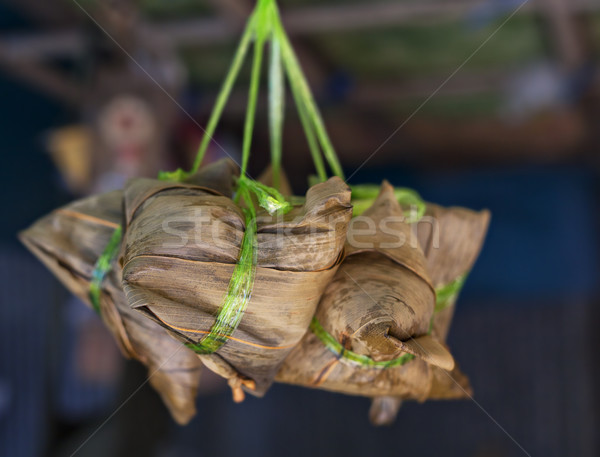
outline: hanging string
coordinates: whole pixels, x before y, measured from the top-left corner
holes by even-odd
[[[283,58],[290,83],[299,94],[299,99],[305,110],[313,127],[325,157],[334,175],[344,179],[344,174],[330,139],[325,128],[320,112],[314,100],[312,93],[293,49],[288,38],[275,5],[273,5],[274,13],[274,32],[281,45]]]
[[[240,176],[245,178],[250,154],[250,150],[255,119],[257,98],[259,87],[264,44],[270,30],[270,22],[269,7],[273,0],[259,0],[256,11],[255,39],[253,60],[248,101],[244,130],[242,153],[242,159]]]
[[[201,164],[248,51],[250,44],[254,39],[254,52],[248,102],[246,113],[242,151],[241,176],[245,178],[249,161],[251,147],[264,46],[268,39],[271,43],[270,85],[269,98],[271,155],[275,188],[279,186],[282,149],[282,129],[284,109],[284,88],[282,75],[285,70],[318,176],[322,182],[327,177],[322,156],[323,155],[334,175],[344,179],[344,174],[311,91],[282,24],[278,8],[275,0],[259,0],[248,21],[210,117],[193,165],[189,172],[179,169],[169,172],[160,172],[159,179],[181,181],[197,172]]]
[[[271,162],[273,185],[275,189],[280,190],[280,185],[283,122],[285,107],[285,91],[282,66],[280,46],[278,40],[272,40],[271,45],[271,55],[269,73],[269,115]]]
[[[308,114],[302,101],[300,92],[296,84],[290,84],[292,92],[297,108],[300,120],[302,125],[317,174],[319,182],[324,182],[327,178],[327,174],[323,160],[315,134],[310,120]],[[288,77],[291,81],[290,73],[288,72]]]
[[[247,23],[232,62],[219,93],[212,111],[192,167],[190,171],[186,172],[180,168],[174,171],[168,172],[163,171],[159,173],[159,179],[166,180],[182,181],[188,177],[196,173],[200,168],[209,144],[213,137],[217,126],[234,84],[238,76],[255,32],[256,18],[253,13]]]

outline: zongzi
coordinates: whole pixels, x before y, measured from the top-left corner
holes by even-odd
[[[426,207],[425,217],[417,223],[413,224],[413,230],[425,254],[427,270],[437,291],[436,308],[432,324],[432,336],[445,343],[455,309],[456,300],[468,273],[477,259],[485,238],[491,214],[486,210],[478,212],[456,207],[446,208],[428,203]],[[457,399],[471,396],[472,390],[468,379],[456,366],[450,373],[436,367],[432,367],[433,377],[430,390],[427,397],[433,399]],[[373,400],[370,415],[371,421],[378,425],[389,424],[394,420],[402,399],[397,397],[378,397]]]
[[[121,285],[121,270],[115,255],[109,264],[111,268],[101,285],[95,300],[90,295],[91,285],[94,281],[95,265],[113,238],[118,244],[122,211],[122,191],[114,191],[83,199],[56,210],[38,221],[20,234],[21,240],[57,277],[69,290],[90,306],[96,307],[116,340],[125,356],[137,359],[148,368],[150,384],[158,391],[176,421],[182,424],[187,423],[195,413],[195,399],[202,365],[193,352],[174,339],[159,325],[129,307]]]
[[[426,260],[418,244],[410,243],[411,229],[390,185],[384,182],[379,195],[371,207],[361,216],[354,218],[348,232],[346,247],[347,256],[323,296],[311,325],[311,330],[287,358],[277,376],[278,381],[366,396],[389,395],[409,398],[426,399],[433,377],[431,366],[437,366],[450,371],[454,365],[453,358],[439,342],[429,334],[430,323],[434,312],[435,292],[426,268]]]
[[[123,283],[130,305],[164,326],[172,334],[195,350],[205,365],[228,380],[237,401],[243,399],[242,388],[258,396],[265,393],[284,359],[306,332],[322,292],[335,273],[341,260],[347,226],[351,217],[350,190],[338,177],[309,188],[304,205],[295,207],[287,214],[258,211],[256,218],[248,218],[248,211],[232,199],[231,191],[221,192],[205,187],[145,179],[133,180],[125,190],[126,238],[123,259]]]

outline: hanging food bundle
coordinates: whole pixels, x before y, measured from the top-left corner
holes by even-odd
[[[468,381],[454,366],[454,362],[444,345],[456,296],[479,251],[487,226],[488,212],[476,213],[463,209],[445,210],[434,205],[427,205],[427,211],[403,209],[398,200],[404,203],[418,201],[413,193],[396,191],[385,182],[378,196],[371,206],[352,221],[346,245],[346,258],[323,295],[309,332],[289,356],[278,374],[278,381],[352,394],[377,397],[371,413],[372,420],[378,424],[391,423],[402,399],[457,398],[468,395]],[[362,200],[355,208],[365,207]]]
[[[463,208],[444,208],[437,205],[428,203],[423,224],[419,224],[416,231],[419,242],[426,254],[427,267],[437,291],[437,301],[432,326],[432,335],[440,341],[445,342],[449,331],[458,295],[463,286],[467,276],[478,256],[485,238],[490,218],[489,211],[476,212]],[[470,397],[471,388],[467,377],[456,367],[449,375],[438,368],[433,367],[433,382],[428,398],[437,399],[453,399]],[[376,415],[377,401],[375,401],[372,413]]]
[[[139,360],[149,368],[149,378],[179,423],[186,423],[195,414],[195,396],[202,364],[228,380],[235,401],[242,401],[245,391],[262,397],[274,380],[373,398],[371,420],[378,424],[392,422],[402,399],[462,398],[471,390],[467,378],[459,371],[445,343],[458,293],[481,248],[490,214],[425,204],[413,190],[395,189],[385,181],[381,186],[348,186],[317,107],[282,24],[275,0],[260,0],[248,22],[210,118],[191,171],[162,172],[157,179],[133,179],[121,190],[81,200],[51,213],[20,235],[23,241],[69,289],[99,312],[126,355]],[[254,49],[240,166],[227,159],[202,168],[201,163],[251,43]],[[303,198],[288,196],[281,168],[285,86],[286,75],[318,177]],[[271,167],[265,182],[255,181],[247,175],[264,47],[269,41],[269,115]]]
[[[445,348],[428,334],[435,306],[435,291],[427,272],[425,256],[418,244],[410,244],[411,229],[396,198],[393,187],[385,182],[377,199],[367,211],[353,220],[346,245],[346,258],[322,298],[318,311],[304,340],[289,357],[278,376],[278,380],[347,393],[365,395],[396,395],[401,397],[423,399],[427,396],[432,376],[430,364],[451,370],[455,362]]]
[[[437,292],[437,298],[431,328],[431,336],[441,342],[445,342],[448,334],[455,308],[456,300],[469,272],[476,260],[483,244],[491,214],[487,211],[476,212],[463,208],[445,208],[428,202],[423,220],[413,226],[413,231],[426,256],[426,266]],[[456,366],[450,373],[437,366],[432,366],[432,380],[427,399],[451,399],[468,398],[471,394],[471,387],[468,379]],[[402,397],[380,396],[374,399],[370,413],[371,421],[378,425],[391,423],[395,419]]]
[[[130,305],[169,329],[171,333],[196,351],[206,366],[228,379],[237,398],[243,398],[239,389],[242,385],[250,392],[263,395],[286,356],[305,333],[324,288],[334,275],[339,264],[346,235],[346,227],[351,217],[350,188],[337,177],[309,188],[304,205],[294,207],[286,214],[269,215],[267,211],[259,211],[255,218],[246,218],[243,207],[233,201],[229,192],[227,196],[206,188],[147,179],[132,181],[125,191],[126,235],[123,263],[123,282]]]
[[[120,246],[122,210],[122,191],[115,191],[82,199],[54,211],[20,234],[21,240],[57,277],[70,291],[99,312],[125,356],[140,360],[148,369],[150,383],[159,393],[175,419],[182,424],[187,423],[195,413],[195,400],[200,374],[201,365],[193,352],[170,337],[163,328],[130,308],[121,285],[121,272],[116,255]],[[96,267],[99,258],[103,261]]]

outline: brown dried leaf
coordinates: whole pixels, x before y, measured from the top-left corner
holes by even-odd
[[[156,181],[154,189],[147,180],[141,183],[134,181],[124,190],[127,221],[126,248],[124,252],[124,286],[131,306],[142,311],[171,331],[179,340],[197,343],[208,333],[221,306],[238,257],[245,226],[242,209],[230,199],[199,187],[185,184],[169,188]],[[251,298],[240,325],[217,353],[199,356],[209,368],[228,379],[238,397],[240,385],[258,396],[265,393],[284,358],[305,333],[323,290],[337,269],[351,212],[349,188],[339,179],[334,178],[309,189],[305,206],[295,207],[289,214],[269,216],[266,212],[259,212],[257,219],[257,269]]]
[[[159,393],[176,421],[182,424],[186,423],[196,414],[195,402],[202,364],[193,352],[174,339],[159,325],[129,307],[121,285],[121,268],[116,260],[112,269],[103,283],[100,305],[102,318],[114,336],[124,354],[140,361],[148,368],[150,383]],[[89,295],[90,279],[97,260],[105,249],[113,232],[123,220],[122,191],[115,191],[82,199],[53,212],[38,221],[20,234],[21,240],[57,277],[68,289],[90,306]],[[205,168],[196,178],[206,185],[230,193],[233,165],[226,161]]]
[[[419,246],[410,244],[411,227],[405,222],[403,213],[389,184],[384,183],[376,202],[360,217],[354,219],[348,232],[346,247],[348,255],[322,297],[315,317],[328,333],[346,349],[378,362],[393,360],[405,353],[415,354],[418,358],[400,366],[386,368],[363,366],[342,356],[338,356],[326,347],[313,332],[308,332],[286,360],[277,377],[278,381],[303,385],[352,394],[371,396],[379,394],[393,395],[409,398],[425,399],[432,380],[431,363],[451,368],[453,360],[445,348],[427,335],[434,308],[435,294],[425,267],[425,258]]]

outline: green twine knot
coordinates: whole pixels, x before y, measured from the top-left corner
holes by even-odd
[[[246,193],[251,193],[256,196],[259,206],[263,208],[271,215],[277,213],[281,213],[285,214],[291,210],[292,206],[278,190],[243,176],[237,180],[239,194]],[[249,205],[252,202],[248,201]]]

